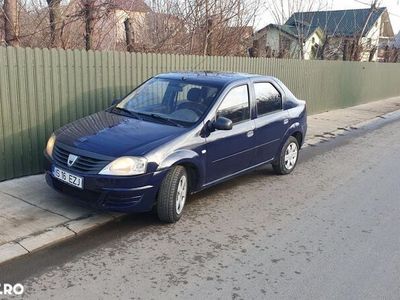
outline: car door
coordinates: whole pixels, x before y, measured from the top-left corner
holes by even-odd
[[[261,82],[255,82],[253,85],[257,116],[255,119],[255,133],[257,149],[254,157],[256,165],[272,160],[278,151],[283,137],[289,126],[289,116],[288,111],[283,110],[283,99],[284,95],[282,90],[272,81],[265,81]]]
[[[216,117],[224,117],[230,119],[233,123],[233,129],[227,131],[217,130],[211,133],[207,138],[207,172],[206,170],[207,183],[211,183],[220,179],[241,171],[249,167],[254,149],[255,145],[254,129],[255,125],[254,120],[251,120],[251,106],[249,88],[248,84],[244,84],[234,87],[227,93],[217,110]]]

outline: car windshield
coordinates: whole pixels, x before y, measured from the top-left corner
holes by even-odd
[[[127,113],[131,113],[132,116],[137,116],[144,117],[157,122],[163,122],[170,125],[183,126],[188,126],[197,122],[204,114],[212,104],[220,91],[220,87],[206,85],[184,79],[180,80],[175,79],[153,78],[135,90],[121,101],[115,108]]]

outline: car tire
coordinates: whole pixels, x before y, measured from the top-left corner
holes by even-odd
[[[278,158],[272,165],[275,172],[279,175],[286,175],[291,173],[295,168],[298,160],[299,152],[299,146],[298,142],[296,138],[291,135],[287,140],[282,148]]]
[[[189,182],[188,181],[188,175],[185,168],[181,166],[175,166],[168,172],[166,176],[163,180],[158,194],[157,201],[157,214],[159,219],[164,222],[171,223],[177,222],[181,218],[186,200],[187,199]]]

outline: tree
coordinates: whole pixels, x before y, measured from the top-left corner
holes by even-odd
[[[253,22],[256,14],[259,10],[261,0],[151,0],[151,7],[154,12],[149,14],[151,20],[149,36],[153,42],[153,46],[151,51],[164,51],[176,53],[203,55],[247,55],[247,49],[251,47],[252,41],[251,35]]]
[[[267,10],[271,12],[276,24],[283,24],[296,12],[303,12],[318,11],[325,10],[331,7],[333,1],[329,0],[282,0],[278,1],[274,0],[267,0],[266,2]]]
[[[53,47],[59,47],[60,45],[60,35],[61,30],[60,28],[62,24],[61,15],[61,11],[60,7],[61,3],[61,0],[46,0],[48,5],[49,10],[50,32],[50,46]]]
[[[252,26],[261,0],[145,0],[151,7],[146,11],[135,11],[136,5],[130,0],[13,0],[19,2],[19,22],[17,27],[20,32],[18,39],[12,38],[8,40],[15,42],[19,41],[21,47],[61,47],[65,49],[73,49],[80,48],[102,50],[123,50],[148,52],[203,55],[220,55],[247,56],[252,43]],[[131,24],[124,22],[128,18]]]
[[[112,16],[109,14],[114,11],[115,5],[113,0],[74,0],[78,2],[78,6],[80,6],[80,12],[79,14],[82,21],[83,18],[83,22],[84,34],[83,32],[84,39],[85,49],[90,50],[99,49],[100,45],[101,45],[105,38],[109,37],[108,33],[109,33],[111,28],[115,28],[115,26],[123,26],[123,22],[121,23],[117,20]],[[115,50],[115,47],[111,48]]]
[[[351,56],[351,60],[357,61],[360,60],[360,54],[362,51],[362,47],[361,42],[364,35],[369,22],[374,12],[377,8],[378,2],[378,0],[374,0],[369,11],[364,23],[363,27],[361,31],[354,39],[354,46],[352,50]],[[370,58],[370,62],[372,60],[371,56]]]
[[[84,38],[85,40],[85,50],[89,50],[93,49],[93,36],[95,17],[95,0],[82,0],[83,12],[84,12],[85,34]]]
[[[328,9],[332,6],[332,1],[316,0],[282,0],[278,1],[272,0],[266,0],[267,9],[272,15],[274,19],[276,24],[283,25],[295,12],[303,12],[320,11]],[[303,24],[302,20],[298,20],[296,23],[297,39],[299,54],[299,59],[304,59],[305,54],[304,49],[305,37],[314,29],[306,24]],[[280,49],[279,52],[283,52],[288,51],[288,49]],[[321,56],[321,53],[316,53],[316,57]]]
[[[127,50],[129,52],[133,52],[134,50],[134,34],[130,18],[127,18],[124,22],[126,38]]]
[[[5,35],[5,41],[7,46],[11,46],[18,47],[20,43],[19,42],[19,24],[18,9],[17,0],[4,0],[3,10],[4,12]]]

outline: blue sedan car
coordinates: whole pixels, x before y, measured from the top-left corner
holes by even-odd
[[[110,108],[71,123],[57,130],[50,138],[45,149],[46,163],[46,177],[48,184],[57,190],[74,196],[89,205],[106,210],[125,212],[143,212],[155,209],[160,219],[166,222],[175,222],[180,219],[188,194],[197,192],[265,164],[271,164],[277,174],[290,174],[297,164],[299,151],[303,143],[307,127],[306,103],[296,98],[283,83],[276,78],[258,75],[233,73],[194,72],[190,73],[169,73],[157,75],[145,82],[124,98],[115,102]]]

